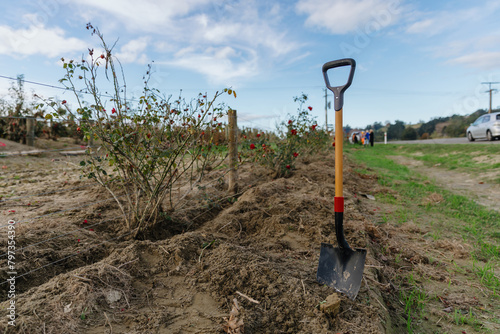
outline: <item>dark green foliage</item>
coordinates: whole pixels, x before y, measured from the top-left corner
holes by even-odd
[[[403,132],[402,137],[403,140],[416,140],[418,136],[417,132],[414,128],[409,126],[410,127],[406,127]]]
[[[405,128],[404,122],[396,119],[395,124],[392,124],[389,126],[387,131],[388,139],[392,140],[396,140],[401,139]]]

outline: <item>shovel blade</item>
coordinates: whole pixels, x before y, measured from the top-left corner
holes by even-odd
[[[357,249],[353,250],[345,248],[335,248],[330,244],[322,243],[317,274],[317,279],[319,283],[324,284],[335,289],[340,292],[345,294],[354,301],[360,289],[366,256],[366,249]]]

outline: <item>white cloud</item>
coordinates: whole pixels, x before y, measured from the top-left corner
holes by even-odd
[[[203,50],[190,49],[182,50],[179,55],[170,61],[160,62],[160,64],[184,68],[189,70],[196,71],[206,76],[209,82],[217,85],[236,86],[238,80],[255,76],[258,72],[258,57],[255,51],[247,49],[245,54],[242,54],[242,50],[238,51],[230,47],[214,47]]]
[[[497,69],[500,68],[500,51],[495,52],[478,52],[472,53],[458,57],[452,59],[448,61],[448,63],[455,64],[461,64],[465,65],[469,67],[487,70]]]
[[[145,42],[161,54],[161,59],[155,59],[155,62],[181,67],[204,74],[210,82],[234,85],[236,81],[263,73],[272,65],[283,63],[284,58],[295,58],[294,52],[301,46],[291,38],[281,24],[284,9],[279,5],[253,0],[230,1],[226,0],[189,0],[181,2],[148,0],[140,2],[133,0],[113,1],[91,0],[76,0],[81,6],[84,15],[102,15],[116,29],[126,29],[132,32],[150,36],[150,40],[141,40],[121,49],[118,55],[121,60],[133,62],[140,58]]]
[[[142,37],[137,39],[129,41],[129,42],[121,47],[119,52],[115,53],[115,55],[121,63],[131,63],[136,62],[142,64],[148,63],[148,57],[144,52],[148,45],[150,38],[148,37]]]
[[[82,15],[88,19],[94,18],[99,14],[109,17],[110,13],[113,17],[113,19],[117,19],[126,26],[120,25],[122,27],[128,28],[132,27],[141,31],[158,32],[167,32],[162,29],[177,30],[175,25],[171,25],[172,21],[188,14],[200,7],[215,1],[211,0],[194,0],[172,1],[144,0],[140,1],[134,0],[74,0],[74,2],[82,6]]]
[[[406,32],[412,34],[422,34],[430,36],[438,34],[455,28],[462,25],[466,22],[469,24],[476,21],[483,16],[483,8],[471,8],[467,9],[454,11],[446,11],[430,13],[412,13],[412,17],[417,17],[417,21],[412,23],[407,27]]]
[[[64,31],[59,28],[46,28],[43,26],[32,26],[26,29],[14,29],[3,24],[0,28],[0,54],[23,56],[27,56],[40,54],[49,57],[59,57],[63,54],[79,50],[84,50],[87,45],[81,40],[73,37],[67,38]]]
[[[411,22],[408,26],[406,30],[407,33],[428,35],[429,36],[439,34],[447,31],[451,31],[458,28],[469,27],[474,28],[474,26],[481,25],[485,18],[494,14],[500,7],[500,2],[496,1],[488,1],[480,4],[472,3],[473,7],[462,9],[451,8],[443,11],[428,12],[414,11],[408,14],[408,21]]]
[[[356,29],[363,28],[377,30],[393,24],[398,20],[400,12],[399,4],[400,0],[387,1],[385,0],[299,0],[296,6],[297,13],[307,14],[306,25],[311,27],[326,28],[330,33],[337,34],[343,34],[355,31]]]

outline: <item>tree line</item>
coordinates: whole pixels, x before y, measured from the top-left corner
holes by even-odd
[[[469,115],[455,115],[444,117],[436,117],[427,122],[421,121],[418,125],[407,124],[401,120],[397,120],[393,123],[388,122],[384,124],[377,122],[368,125],[362,129],[373,130],[375,135],[375,141],[383,141],[385,132],[389,140],[410,140],[425,139],[447,137],[465,137],[467,128],[479,117],[488,111],[484,109],[480,109]],[[344,129],[348,134],[352,129],[348,124]],[[495,109],[491,112],[500,112],[500,109]]]

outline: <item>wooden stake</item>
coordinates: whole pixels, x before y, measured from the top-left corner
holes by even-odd
[[[236,110],[229,109],[228,114],[228,128],[229,152],[229,167],[230,169],[229,174],[229,178],[228,193],[235,195],[238,191],[237,177],[238,161],[237,138],[238,129],[237,124],[237,117]]]
[[[26,120],[26,130],[27,128],[26,143],[27,145],[32,147],[34,146],[35,132],[35,118],[29,117],[27,117]]]

